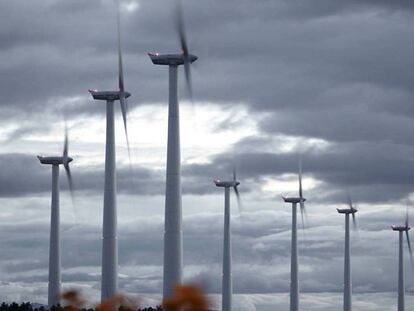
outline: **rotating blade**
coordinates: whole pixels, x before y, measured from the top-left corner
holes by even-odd
[[[118,45],[118,69],[119,73],[118,82],[119,91],[124,93],[124,84],[123,65],[122,59],[121,42],[121,32],[120,27],[121,29],[120,20],[120,4],[119,0],[117,0],[117,15],[116,13],[117,19],[117,25]]]
[[[188,47],[186,38],[184,21],[182,11],[182,5],[180,0],[176,0],[176,16],[177,30],[179,37],[181,47],[184,57],[187,57],[189,53],[188,51]]]
[[[68,134],[68,130],[66,122],[65,121],[65,126],[64,141],[63,156],[63,160],[64,164],[67,163],[68,159],[68,147],[69,143]]]
[[[302,201],[300,201],[300,206],[301,218],[303,231],[305,229],[306,225],[306,221],[307,215],[305,205],[306,204]]]
[[[121,41],[121,32],[120,9],[120,2],[121,1],[117,0],[117,23],[118,45],[118,64],[119,76],[118,85],[120,93],[120,99],[119,97],[121,109],[123,121],[125,134],[126,138],[127,146],[129,161],[131,161],[130,148],[128,133],[127,126],[127,119],[128,109],[127,100],[125,97],[124,77],[123,68],[122,54]]]
[[[299,160],[299,168],[298,172],[299,178],[299,196],[300,202],[299,200],[300,206],[300,210],[301,214],[302,226],[304,230],[305,228],[305,223],[306,211],[304,202],[303,197],[302,177],[302,158],[300,155]]]
[[[356,220],[355,212],[352,213],[352,218],[353,230],[357,231],[358,229],[357,225]]]
[[[130,163],[131,161],[130,146],[128,132],[127,123],[128,107],[127,100],[124,95],[121,95],[120,98],[120,103],[123,121],[125,134],[127,145],[128,155]]]
[[[353,209],[353,204],[351,196],[349,192],[347,192],[347,203],[350,209]]]
[[[190,62],[188,59],[188,57],[185,57],[184,61],[184,65],[186,81],[187,88],[190,100],[192,101],[193,99],[192,89],[191,74]]]
[[[302,160],[300,156],[299,161],[299,197],[301,200],[301,204],[302,202],[303,197],[302,180]]]
[[[73,182],[72,175],[70,170],[69,163],[64,163],[64,169],[65,169],[68,181],[69,188],[72,199],[73,203],[74,201],[74,193]]]
[[[405,223],[405,227],[408,228],[409,224],[409,216],[408,209],[408,205],[407,203],[406,210]]]
[[[193,97],[192,95],[192,91],[191,68],[191,62],[189,56],[189,51],[186,37],[184,21],[183,17],[181,1],[177,0],[176,3],[176,17],[177,31],[179,38],[181,48],[183,57],[185,74],[186,84],[189,96],[191,101]]]
[[[239,191],[238,190],[237,186],[234,186],[233,188],[237,199],[238,207],[239,214],[241,217],[242,213],[242,203]]]
[[[63,159],[62,163],[66,172],[67,178],[68,178],[68,182],[69,190],[72,202],[73,209],[74,213],[75,221],[76,223],[76,218],[77,218],[75,205],[74,190],[72,177],[69,165],[69,158],[68,154],[69,142],[69,137],[68,130],[66,122],[65,123],[64,146],[63,151]]]
[[[413,256],[412,249],[409,236],[408,230],[405,231],[406,235],[407,241],[409,252],[411,264],[414,269],[414,261]]]

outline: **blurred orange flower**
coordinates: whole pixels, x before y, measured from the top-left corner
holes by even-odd
[[[116,310],[123,311],[134,311],[138,310],[139,306],[138,301],[130,298],[124,295],[118,294],[96,306],[96,311],[112,311]],[[62,294],[62,299],[65,306],[64,309],[68,311],[74,311],[78,310],[82,308],[87,304],[87,300],[83,299],[78,291],[74,290],[69,290]]]
[[[206,295],[203,293],[202,289],[196,286],[192,285],[176,285],[172,297],[163,301],[163,309],[166,311],[207,311],[210,305]]]
[[[69,290],[62,294],[62,299],[64,303],[62,304],[66,305],[65,309],[69,311],[73,311],[82,308],[87,302],[86,300],[81,297],[80,293],[76,290]]]

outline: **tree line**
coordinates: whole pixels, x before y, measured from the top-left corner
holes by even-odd
[[[17,302],[7,303],[3,302],[0,306],[0,311],[46,311],[49,309],[45,306],[33,307],[33,305],[29,302],[22,302],[21,304],[15,303]],[[69,311],[74,310],[73,307],[64,307],[60,305],[56,305],[58,306],[52,306],[49,311]],[[157,306],[156,308],[151,307],[143,308],[139,308],[135,311],[162,311],[162,310],[161,306]],[[99,309],[97,308],[80,308],[79,311],[99,311]],[[123,306],[119,306],[119,311],[123,311]],[[129,307],[128,310],[130,310]]]

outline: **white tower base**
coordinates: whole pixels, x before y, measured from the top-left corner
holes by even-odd
[[[60,233],[60,222],[59,199],[59,165],[52,165],[52,182],[51,217],[50,237],[49,260],[49,272],[48,295],[48,304],[49,308],[56,305],[60,304],[61,286],[61,256]]]
[[[405,289],[404,270],[404,264],[403,243],[403,237],[404,233],[403,231],[399,231],[399,263],[398,284],[398,311],[405,311]]]
[[[350,248],[350,214],[345,214],[345,246],[344,269],[344,289],[343,304],[344,302],[343,309],[345,311],[352,311],[352,292],[351,271]]]
[[[163,299],[167,298],[171,296],[175,285],[182,283],[183,248],[182,245],[182,213],[181,190],[181,170],[180,147],[179,107],[177,96],[177,66],[169,65],[169,104],[168,127],[167,163],[166,184],[165,211],[164,255]]]
[[[292,226],[291,249],[291,273],[290,296],[290,311],[299,311],[299,296],[298,273],[298,257],[297,234],[297,203],[292,203]]]
[[[223,268],[222,291],[222,311],[232,311],[232,293],[233,295],[232,286],[232,271],[231,264],[232,260],[231,239],[230,211],[230,188],[225,186],[225,202],[224,225],[224,230],[223,253]]]
[[[102,256],[102,268],[101,291],[101,300],[104,301],[111,298],[117,293],[118,289],[117,271],[118,265],[117,227],[117,215],[116,192],[116,175],[115,152],[114,108],[114,101],[107,101],[106,108],[106,147],[105,170],[104,206],[103,211],[103,233]]]

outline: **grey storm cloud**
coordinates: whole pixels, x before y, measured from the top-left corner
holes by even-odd
[[[237,153],[235,159],[238,168],[239,178],[242,182],[241,188],[245,193],[255,190],[255,183],[267,177],[275,177],[286,174],[297,174],[299,155],[302,156],[304,175],[323,182],[315,192],[332,192],[327,196],[323,197],[325,202],[331,202],[337,200],[345,201],[345,191],[351,191],[360,200],[366,202],[384,202],[403,199],[414,189],[414,163],[410,156],[414,151],[411,146],[384,141],[380,143],[354,142],[330,144],[322,150],[309,148],[296,149],[291,152],[263,152],[259,150],[268,150],[272,144],[271,140],[260,138],[248,138],[237,143],[234,150],[242,150]],[[211,163],[205,164],[193,164],[184,167],[184,173],[194,179],[207,180],[216,176],[223,178],[230,178],[234,159],[231,154],[225,153],[213,157]],[[199,182],[192,185],[200,185],[200,189],[206,191],[212,188],[203,185]]]
[[[369,202],[376,202],[402,199],[412,191],[414,184],[414,163],[410,157],[414,148],[404,145],[384,142],[380,144],[355,142],[344,144],[333,144],[322,151],[316,150],[302,151],[303,163],[305,176],[312,177],[319,181],[325,182],[320,190],[327,189],[331,191],[344,191],[348,189],[357,191],[361,200]],[[0,177],[1,188],[0,193],[2,197],[16,197],[49,192],[51,180],[50,169],[46,166],[40,164],[35,156],[20,154],[0,154],[2,173]],[[241,187],[245,193],[253,191],[255,181],[260,181],[266,177],[273,177],[285,174],[296,174],[298,165],[298,151],[289,153],[263,152],[241,152],[237,154],[236,159],[240,180],[247,180]],[[187,164],[183,166],[183,190],[185,194],[218,194],[213,184],[213,178],[231,178],[233,159],[231,155],[225,153],[213,157],[209,164]],[[164,191],[165,172],[161,170],[156,171],[146,167],[138,166],[132,166],[132,170],[126,165],[120,167],[117,177],[119,193],[150,195],[162,195]],[[103,165],[97,165],[90,167],[78,166],[74,163],[72,167],[76,191],[85,192],[101,193],[103,188]],[[236,144],[243,150],[248,146],[260,145],[259,150],[268,148],[269,141],[264,140],[247,139]],[[62,190],[67,190],[63,168],[61,172]],[[394,149],[393,153],[385,152]],[[378,189],[385,189],[384,193]]]
[[[412,48],[407,41],[410,32],[409,17],[395,10],[413,7],[407,2],[396,1],[399,4],[387,5],[387,1],[351,1],[344,4],[340,1],[317,1],[309,5],[299,1],[264,1],[254,2],[245,0],[240,2],[218,3],[214,1],[188,2],[185,7],[190,40],[200,58],[194,72],[195,91],[198,98],[222,102],[243,101],[253,109],[279,109],[287,106],[303,107],[310,101],[323,106],[323,100],[318,98],[328,90],[338,91],[349,82],[371,83],[397,87],[410,86],[411,73],[406,69],[411,61]],[[2,7],[5,17],[1,22],[2,53],[9,61],[1,67],[2,90],[25,90],[25,92],[11,92],[3,105],[15,104],[19,107],[36,111],[43,102],[54,96],[85,96],[88,88],[116,88],[115,21],[112,1],[75,1],[68,4],[61,1],[45,1],[40,4],[15,1]],[[178,49],[172,5],[164,5],[159,1],[139,1],[140,8],[132,14],[125,14],[123,24],[126,65],[126,82],[133,94],[131,103],[166,101],[166,71],[151,64],[145,52],[157,49],[166,52]],[[364,2],[364,12],[383,8],[392,10],[375,16],[368,23],[362,14],[343,15],[343,7],[360,8]],[[314,12],[317,18],[302,17],[303,21],[288,17],[306,11]],[[91,105],[79,103],[79,110],[99,109]],[[391,35],[394,43],[385,45],[383,38]],[[323,18],[327,7],[331,8],[330,18]],[[26,21],[17,25],[9,19],[17,19]],[[346,18],[356,19],[350,24]],[[384,30],[372,32],[377,28]]]
[[[51,191],[51,167],[46,165],[41,165],[35,155],[16,154],[0,154],[0,167],[2,171],[0,178],[0,196],[5,197],[11,197],[26,196]],[[163,174],[144,168],[137,167],[133,167],[132,172],[128,166],[123,166],[118,171],[117,177],[119,192],[122,193],[146,194],[151,195],[163,193]],[[75,186],[74,191],[87,191],[101,193],[103,188],[104,174],[104,165],[86,168],[82,167],[76,168],[76,165],[72,165],[72,172]],[[60,178],[61,180],[62,190],[67,190],[67,184],[64,170],[61,168]]]

